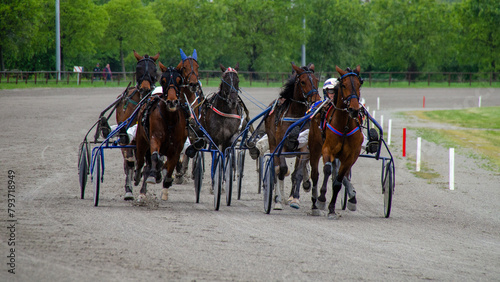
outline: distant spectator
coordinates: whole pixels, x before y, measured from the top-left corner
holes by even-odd
[[[111,68],[110,70],[110,66],[108,63],[105,68],[103,70],[103,79],[108,80],[106,81],[111,81],[112,75]]]
[[[100,80],[99,73],[100,75],[101,70],[99,64],[100,63],[97,63],[93,70],[93,80]]]

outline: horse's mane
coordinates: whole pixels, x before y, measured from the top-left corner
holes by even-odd
[[[291,99],[292,99],[294,94],[295,82],[297,75],[297,74],[294,70],[291,76],[290,76],[283,86],[279,95],[280,98]],[[308,71],[315,72],[308,67],[310,66],[303,66],[301,67],[304,71]]]

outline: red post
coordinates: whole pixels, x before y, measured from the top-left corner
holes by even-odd
[[[423,108],[425,108],[425,96],[423,96]]]
[[[403,128],[403,140],[402,145],[403,143],[402,147],[403,145],[402,150],[402,156],[405,157],[406,157],[406,128]]]

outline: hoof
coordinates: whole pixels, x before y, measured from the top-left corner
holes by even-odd
[[[249,148],[249,153],[252,159],[255,160],[259,157],[260,153],[259,149],[258,149],[254,147],[253,148]]]
[[[335,213],[329,213],[327,216],[328,219],[335,220],[339,219],[341,216],[340,214],[333,212]]]
[[[125,201],[129,201],[134,200],[134,197],[132,193],[130,192],[126,192],[124,198]]]
[[[141,203],[145,201],[146,199],[146,195],[141,193],[138,197],[137,202]]]
[[[169,200],[168,199],[168,189],[164,188],[163,187],[162,192],[161,199],[165,201]]]
[[[294,208],[295,209],[299,209],[300,207],[300,203],[299,199],[295,198],[294,197],[290,203],[290,207]]]
[[[351,211],[356,211],[356,206],[357,204],[356,197],[352,197],[354,198],[349,199],[347,203],[347,208]]]
[[[156,178],[153,176],[149,176],[146,181],[148,184],[156,184],[157,182],[156,183]]]
[[[324,202],[317,200],[316,204],[319,210],[325,210],[326,204],[326,202]]]
[[[182,176],[176,176],[174,182],[175,180],[175,184],[183,184],[184,182],[184,177]]]
[[[273,209],[276,210],[282,210],[283,208],[282,204],[279,202],[275,203],[275,204]]]
[[[294,199],[293,196],[290,196],[287,201],[287,204],[290,205],[290,204],[293,200]]]
[[[319,209],[312,209],[311,212],[311,216],[320,216],[321,214]]]
[[[303,182],[303,189],[305,193],[310,192],[312,184],[311,186],[311,184],[310,180],[306,180],[308,181]]]

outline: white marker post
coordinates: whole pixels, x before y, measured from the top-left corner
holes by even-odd
[[[380,110],[380,100],[378,96],[377,99],[377,110]]]
[[[454,148],[450,148],[449,151],[449,188],[450,190],[454,190]]]
[[[383,115],[381,115],[380,120],[380,125],[383,133],[383,126],[384,122]]]
[[[421,155],[421,137],[418,137],[417,140],[417,145],[416,162],[416,171],[418,172],[420,171]]]
[[[376,111],[374,110],[372,115],[373,119],[376,119],[376,115],[375,117]]]
[[[391,133],[392,123],[392,119],[389,119],[388,124],[388,144],[390,147],[391,143]]]
[[[479,109],[481,106],[481,96],[479,96],[479,97],[478,101],[479,99],[478,104]]]

